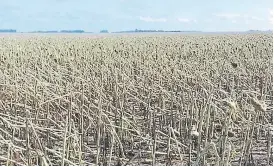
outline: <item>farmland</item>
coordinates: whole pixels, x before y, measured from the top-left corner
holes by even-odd
[[[0,165],[251,165],[272,165],[273,161],[273,107],[273,38],[272,34],[184,35],[169,34],[155,35],[102,36],[98,37],[70,35],[8,35],[0,36]]]

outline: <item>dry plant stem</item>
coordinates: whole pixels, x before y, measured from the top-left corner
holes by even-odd
[[[226,160],[224,164],[224,166],[228,166],[231,159],[230,160],[231,156],[231,146],[230,144],[227,150],[227,156]]]
[[[211,119],[211,126],[210,133],[208,139],[209,137],[208,142],[211,142],[213,138],[214,134],[215,125],[214,121],[215,122],[216,108],[214,107],[212,107],[212,117],[210,117]]]
[[[184,143],[188,137],[188,121],[189,123],[188,118],[188,114],[190,113],[186,112],[186,116],[187,117],[183,118],[183,108],[185,107],[181,106],[180,109],[180,113],[179,111],[180,117],[180,121],[178,122],[180,122],[179,126],[180,140],[181,143]],[[186,130],[184,134],[183,132],[184,128]]]
[[[168,130],[168,134],[167,149],[167,165],[171,165],[171,158],[170,154],[171,148],[170,143],[171,145],[171,127],[169,127]]]
[[[156,140],[157,142],[156,128],[155,115],[155,111],[153,111],[153,117],[151,118],[153,121],[153,131],[152,129],[153,137],[153,142],[152,157],[152,164],[154,167],[156,160],[156,155],[155,157],[156,151]]]
[[[51,146],[50,145],[50,120],[49,119],[50,115],[50,111],[48,110],[50,110],[49,103],[47,103],[46,106],[47,106],[46,109],[46,126],[47,130],[46,135],[46,139],[47,147]],[[47,153],[45,150],[45,155]]]
[[[142,151],[142,143],[143,142],[139,141],[139,145],[138,154],[138,165],[141,165]]]
[[[103,125],[103,130],[102,134],[103,140],[103,164],[104,166],[107,165],[107,157],[106,159],[107,154],[108,142],[108,136],[106,132],[106,128],[104,124]]]
[[[84,86],[81,80],[81,100],[80,113],[81,115],[80,120],[80,124],[79,128],[80,126],[79,133],[80,131],[79,135],[80,133],[79,140],[80,138],[79,154],[79,165],[82,165],[82,158],[85,158],[83,157],[82,157],[82,153],[84,150],[84,117],[83,113],[84,101]]]
[[[39,160],[38,163],[39,161],[41,162],[37,165],[44,166],[49,166],[49,164],[48,164],[46,159],[44,155],[42,154],[44,153],[38,150],[35,152],[37,152]],[[51,164],[50,166],[52,166]]]
[[[70,142],[66,140],[71,139],[67,136],[70,136],[70,132],[71,126],[70,122],[72,109],[72,92],[69,97],[70,101],[67,115],[66,116],[66,120],[65,129],[63,143],[63,148],[62,157],[61,166],[64,166],[65,164],[65,159],[68,159],[69,153],[69,146]]]
[[[13,150],[12,146],[9,145],[9,147],[11,147],[8,153],[8,154],[10,158],[10,160],[13,160],[13,154],[14,150]],[[16,128],[12,128],[12,137],[11,142],[14,143],[15,143],[15,138]],[[17,115],[16,106],[15,104],[14,106],[11,99],[11,106],[13,111],[11,112],[15,113],[15,117]],[[15,93],[16,91],[15,96],[15,103],[17,103],[17,88],[15,85]],[[11,162],[7,164],[10,164],[6,166],[12,165],[11,166],[15,165]]]
[[[36,139],[38,146],[40,150],[38,150],[39,152],[39,156],[43,156],[42,157],[47,164],[47,161],[49,161],[47,157],[45,157],[44,152],[45,152],[42,145],[40,140],[34,127],[31,121],[29,123],[32,129],[32,131]]]
[[[193,118],[193,111],[194,105],[192,105],[191,110],[188,112],[190,112],[189,117],[190,121],[188,129],[188,133],[189,147],[189,153],[188,166],[191,166],[192,164],[192,147],[193,143],[191,142],[193,142],[191,134]]]
[[[209,133],[208,135],[209,131],[209,127],[210,127],[209,123],[211,110],[211,106],[209,106],[207,112],[205,126],[206,127],[205,134],[205,145],[207,145],[208,141]],[[202,159],[202,161],[205,165],[206,163],[206,161],[205,154]]]
[[[124,102],[125,90],[125,86],[123,81],[124,79],[123,74],[122,77],[123,87],[122,89],[121,98],[119,98],[120,108],[120,120],[121,126],[120,135],[119,137],[121,138],[121,142],[124,143],[124,132],[125,134],[124,129],[125,128],[124,125],[125,123],[123,119],[124,119]],[[122,147],[121,149],[120,147],[121,151],[122,153],[123,151]]]
[[[272,144],[271,140],[273,136],[270,134],[270,131],[271,127],[269,124],[267,131],[267,165],[270,165],[271,153],[271,148]]]
[[[24,164],[20,163],[15,160],[12,160],[5,157],[0,156],[0,159],[12,162],[14,164],[16,164],[12,166],[19,165],[17,166],[21,165],[19,166],[24,166]]]
[[[56,150],[48,149],[50,148],[45,148],[48,152],[52,153],[57,157],[61,159],[62,159],[62,155],[59,155],[59,152],[56,152]],[[78,166],[76,164],[67,159],[65,159],[63,160],[67,163],[65,164],[68,164],[69,167],[70,165],[73,166]]]
[[[11,144],[8,144],[8,148],[7,152],[8,152],[6,164],[6,166],[9,166],[11,162],[12,159],[11,154],[12,156],[11,151],[12,150],[11,146],[12,148]]]
[[[68,130],[67,134],[68,138],[65,140],[69,140],[67,141],[66,142],[67,146],[66,147],[66,159],[69,159],[70,155],[70,148],[72,145],[72,137],[71,139],[72,132],[71,134],[72,130],[72,126],[73,124],[72,117],[72,113],[73,109],[72,111],[73,99],[73,93],[71,92],[69,96],[69,103],[68,118]]]
[[[119,104],[118,92],[118,88],[117,73],[115,69],[114,74],[114,86],[113,97],[113,101],[115,109],[115,127],[116,125],[115,129],[115,133],[120,133],[120,131],[117,127],[119,126],[118,119],[118,112],[119,114],[118,110]],[[117,157],[118,155],[119,157],[119,153],[115,150],[117,150],[116,145],[116,141],[114,147],[114,151]],[[113,133],[112,135],[114,135]]]
[[[27,95],[25,95],[24,103],[24,107],[26,118],[25,124],[26,124],[25,132],[26,148],[27,164],[27,166],[30,166],[31,165],[30,152],[30,142],[29,127],[29,121],[30,117],[29,113],[26,108],[26,103]]]
[[[198,134],[199,132],[198,140],[197,157],[201,158],[200,157],[201,141],[202,135],[202,130],[204,115],[207,109],[210,108],[207,106],[211,104],[210,103],[211,97],[209,97],[206,104],[205,103],[204,108],[201,112],[200,119],[199,119]]]
[[[34,123],[37,124],[38,115],[38,111],[37,106],[38,106],[36,100],[37,102],[37,79],[34,84],[34,96],[31,98],[33,98],[32,101],[33,105],[32,103],[33,107],[33,110],[35,114],[35,119]]]
[[[171,128],[171,131],[176,144],[177,150],[180,157],[181,163],[183,161],[183,157],[181,153],[180,147],[178,141],[174,132],[174,130],[175,129]]]
[[[246,152],[246,148],[248,143],[247,143],[249,139],[249,135],[250,131],[248,129],[246,133],[245,133],[243,145],[242,147],[240,160],[239,164],[241,165],[243,160],[247,160],[245,158]],[[249,116],[248,123],[247,122],[247,127],[250,127],[251,117],[252,116]]]
[[[225,127],[225,131],[223,133],[222,139],[223,137],[222,143],[222,147],[221,160],[221,164],[224,165],[225,163],[224,159],[225,159],[226,144],[228,136],[229,127],[231,123],[231,117],[234,112],[235,112],[235,108],[230,107],[230,109],[228,115],[226,119],[225,125],[224,125]]]
[[[212,143],[207,143],[207,145],[205,145],[204,150],[201,152],[201,156],[198,157],[195,162],[194,165],[197,166],[199,165],[201,158],[202,157],[208,153],[210,148],[211,148],[216,157],[216,160],[217,164],[215,165],[219,166],[220,157],[219,157],[217,149],[215,143],[211,142]]]
[[[65,165],[66,153],[67,139],[68,127],[69,121],[69,117],[67,114],[66,120],[65,129],[63,141],[63,149],[61,162],[61,166],[64,166]]]
[[[112,156],[113,148],[115,144],[114,136],[113,133],[115,132],[112,132],[111,137],[111,143],[110,152],[109,159],[108,166],[110,166],[112,161]]]
[[[98,111],[97,126],[97,132],[96,147],[97,151],[96,155],[96,159],[95,164],[98,165],[99,165],[100,152],[101,146],[100,147],[101,135],[101,124],[102,108],[102,99],[101,94],[102,88],[101,86],[99,93],[99,101],[98,106],[99,110]]]
[[[259,114],[259,111],[255,110],[255,115],[253,119],[252,126],[250,127],[250,131],[249,135],[250,135],[248,138],[247,142],[246,155],[245,154],[246,158],[245,159],[247,163],[247,159],[250,155],[250,150],[252,146],[253,136],[255,126],[257,118]]]

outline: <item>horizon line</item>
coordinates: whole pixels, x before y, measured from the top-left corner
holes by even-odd
[[[57,30],[43,30],[25,31],[18,31],[15,29],[0,29],[0,33],[144,33],[148,32],[150,33],[173,32],[212,32],[244,32],[259,31],[264,32],[268,31],[272,31],[273,33],[273,29],[263,30],[251,30],[253,29],[247,30],[229,30],[211,31],[193,30],[165,30],[147,29],[142,29],[128,30],[110,31],[106,30],[108,29],[101,30],[97,32],[87,31],[81,29],[77,29]]]

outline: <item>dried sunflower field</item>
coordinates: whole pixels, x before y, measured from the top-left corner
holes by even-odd
[[[0,36],[0,165],[272,165],[273,161],[273,107],[273,36],[269,34],[239,34],[221,35],[215,34],[197,35],[177,35],[173,34],[155,35],[148,35],[109,36],[95,37],[91,35],[26,35]]]

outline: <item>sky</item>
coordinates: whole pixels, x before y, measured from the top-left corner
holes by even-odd
[[[0,29],[15,29],[21,32],[41,30],[66,30],[79,29],[90,32],[98,32],[104,28],[110,31],[119,31],[141,29],[169,30],[198,31],[207,31],[211,32],[222,31],[235,31],[258,30],[266,30],[273,29],[273,0],[0,0]]]

